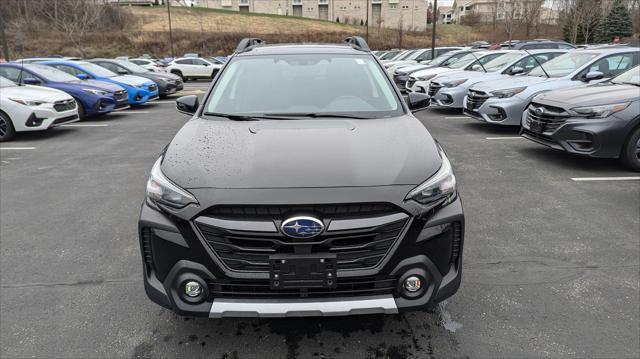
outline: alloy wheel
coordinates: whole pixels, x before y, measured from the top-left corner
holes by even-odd
[[[8,124],[6,120],[1,116],[0,117],[0,138],[5,136],[7,133],[8,128]]]

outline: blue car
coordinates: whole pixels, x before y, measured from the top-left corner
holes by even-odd
[[[58,69],[73,75],[82,80],[86,80],[90,79],[110,82],[120,86],[127,90],[128,94],[128,101],[130,105],[139,105],[158,98],[159,96],[158,87],[156,83],[145,78],[131,75],[119,75],[101,66],[85,61],[45,61],[41,63]]]
[[[73,97],[78,105],[78,111],[80,119],[88,116],[104,114],[117,110],[129,108],[127,93],[125,89],[115,84],[101,81],[91,80],[82,81],[67,73],[45,65],[39,64],[26,64],[22,65],[14,63],[4,63],[0,65],[0,75],[11,80],[16,83],[48,87],[63,91],[67,93]]]

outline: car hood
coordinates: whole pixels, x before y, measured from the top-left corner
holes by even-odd
[[[489,92],[493,91],[513,88],[527,86],[532,86],[536,84],[551,80],[552,81],[554,79],[548,79],[544,77],[530,76],[509,76],[509,77],[497,79],[496,80],[479,82],[471,87],[471,89],[480,91]]]
[[[463,70],[456,70],[448,68],[441,67],[438,67],[434,68],[430,68],[418,71],[415,72],[410,75],[415,78],[431,75],[434,75],[439,76],[437,75],[452,73],[461,71]]]
[[[114,81],[123,83],[132,86],[144,85],[152,82],[149,79],[138,76],[132,75],[121,75],[119,76],[111,77],[110,79],[114,80]]]
[[[1,91],[2,97],[16,98],[28,100],[35,100],[51,102],[71,99],[72,97],[64,92],[56,89],[41,86],[23,85],[25,86],[4,87]]]
[[[178,133],[167,148],[161,170],[170,179],[183,188],[263,188],[330,187],[403,185],[417,185],[435,173],[441,165],[436,143],[423,125],[413,117],[403,116],[398,118],[365,120],[335,120],[325,119],[239,122],[227,120],[195,119],[188,122]]]
[[[427,69],[433,68],[436,66],[430,65],[419,64],[415,65],[411,65],[404,67],[399,68],[397,71],[398,73],[409,74],[419,71]]]
[[[639,89],[637,86],[620,84],[615,84],[606,82],[597,84],[583,86],[547,92],[538,96],[537,99],[555,103],[563,107],[562,105],[569,105],[570,107],[593,106],[633,101],[638,100]]]
[[[445,82],[449,81],[467,79],[480,78],[486,75],[492,75],[496,73],[488,73],[476,71],[467,71],[463,70],[461,71],[453,71],[439,76],[432,81],[437,82]]]
[[[136,73],[135,77],[136,76],[141,77],[154,81],[163,80],[176,80],[180,78],[176,75],[168,73],[154,72],[147,72],[145,73]]]
[[[89,87],[95,88],[112,92],[120,91],[124,89],[116,84],[104,81],[96,80],[88,79],[90,80],[81,80],[70,82],[72,84],[83,86],[89,85]]]

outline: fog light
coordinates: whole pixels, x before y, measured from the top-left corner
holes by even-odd
[[[184,288],[184,292],[188,297],[192,297],[193,298],[199,296],[202,292],[202,285],[199,283],[195,281],[190,281],[185,284]]]
[[[409,292],[414,293],[420,290],[422,286],[422,282],[420,278],[416,276],[409,276],[405,281],[404,285],[405,289]]]

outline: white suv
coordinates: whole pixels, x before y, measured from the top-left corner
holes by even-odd
[[[0,77],[0,142],[9,140],[14,136],[15,132],[44,130],[64,124],[79,121],[77,104],[73,98],[64,92],[50,88],[30,85],[20,86],[4,77]]]
[[[185,82],[189,79],[202,78],[213,78],[222,67],[224,64],[216,59],[201,57],[184,57],[175,59],[168,64],[167,71],[168,71],[181,77]]]

